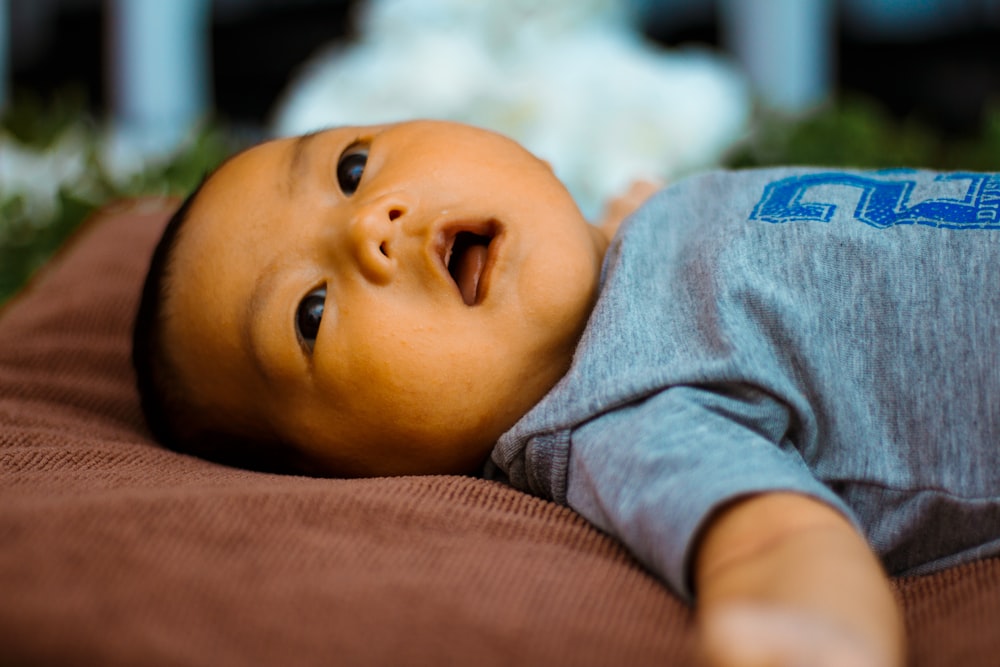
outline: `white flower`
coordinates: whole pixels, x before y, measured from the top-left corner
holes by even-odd
[[[507,134],[550,162],[588,216],[595,217],[605,199],[621,190],[633,177],[671,179],[683,173],[713,164],[746,130],[750,110],[749,91],[743,78],[729,63],[711,52],[663,50],[645,41],[633,27],[620,2],[608,0],[370,0],[360,18],[361,36],[355,43],[334,45],[314,58],[290,86],[276,110],[273,132],[280,135],[297,134],[332,125],[377,123],[415,118],[442,118],[475,124]]]
[[[57,138],[49,147],[39,150],[28,147],[6,134],[0,134],[0,201],[16,196],[21,196],[25,206],[26,219],[44,223],[51,219],[58,210],[58,195],[61,189],[79,190],[87,175],[87,143],[81,133],[70,129]]]

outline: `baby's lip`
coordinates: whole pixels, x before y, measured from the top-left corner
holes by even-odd
[[[488,292],[489,276],[495,262],[500,234],[500,225],[495,221],[489,220],[478,223],[457,223],[446,225],[438,232],[434,249],[441,270],[467,306],[472,306],[482,303]]]

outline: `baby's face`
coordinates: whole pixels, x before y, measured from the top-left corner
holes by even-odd
[[[566,369],[592,305],[607,239],[586,221],[550,168],[508,138],[453,123],[421,121],[378,127],[339,128],[312,135],[266,143],[234,157],[208,180],[194,204],[175,251],[164,333],[182,384],[208,415],[235,430],[273,436],[290,443],[322,469],[358,475],[469,472],[482,463],[496,439],[549,390]]]

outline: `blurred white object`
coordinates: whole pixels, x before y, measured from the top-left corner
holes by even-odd
[[[117,0],[110,6],[112,11],[108,61],[112,79],[114,119],[123,141],[133,143],[140,151],[163,153],[173,150],[209,109],[210,67],[208,40],[210,5],[209,0]]]
[[[297,134],[333,125],[382,123],[413,118],[441,118],[471,123],[499,131],[517,140],[552,164],[587,216],[595,219],[604,201],[639,176],[666,180],[713,163],[745,132],[751,105],[745,80],[727,61],[706,51],[663,51],[644,41],[617,0],[504,0],[369,0],[360,19],[360,37],[353,43],[335,44],[312,60],[291,84],[276,109],[273,130],[276,135]]]
[[[25,146],[10,136],[0,132],[0,196],[18,195],[22,198],[26,214],[24,219],[37,221],[41,224],[49,221],[59,209],[58,197],[60,190],[65,189],[79,193],[79,185],[86,180],[88,173],[86,143],[82,134],[71,129],[57,138],[50,146],[43,150]],[[5,232],[2,219],[0,219],[0,240]]]
[[[783,112],[798,113],[812,109],[827,99],[832,89],[832,79],[834,44],[834,9],[832,0],[721,0],[721,22],[727,45],[744,67],[760,99],[766,106]]]
[[[59,212],[61,193],[70,193],[76,199],[98,204],[105,198],[108,182],[122,188],[138,173],[151,168],[161,168],[171,160],[172,154],[155,154],[140,150],[131,142],[123,142],[121,134],[108,130],[96,143],[84,120],[68,125],[45,147],[23,144],[8,132],[0,129],[0,201],[19,196],[24,208],[20,217],[40,226],[48,225]],[[0,218],[0,243],[4,241],[6,219]],[[164,183],[161,194],[167,194],[167,187]]]

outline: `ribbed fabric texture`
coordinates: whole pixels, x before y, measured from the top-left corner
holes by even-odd
[[[131,322],[144,266],[174,201],[145,200],[117,205],[93,219],[29,288],[0,312],[0,663],[72,665],[687,665],[693,662],[693,634],[688,610],[617,545],[568,510],[493,482],[453,476],[358,480],[322,480],[261,474],[230,469],[163,450],[149,439],[141,419],[128,360]],[[896,583],[907,610],[914,665],[1000,665],[1000,560],[990,560]]]

